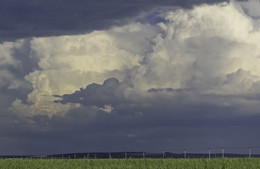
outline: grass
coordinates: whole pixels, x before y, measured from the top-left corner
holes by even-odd
[[[260,169],[260,159],[256,158],[232,158],[234,159],[228,158],[224,159],[74,159],[67,160],[63,159],[17,159],[12,159],[0,160],[0,169]]]

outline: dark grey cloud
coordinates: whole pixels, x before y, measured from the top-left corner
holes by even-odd
[[[113,25],[119,25],[127,22],[127,20],[135,17],[142,12],[159,7],[164,7],[179,6],[189,8],[195,5],[203,3],[216,3],[228,0],[164,0],[160,1],[150,0],[145,0],[141,1],[137,0],[128,0],[124,1],[114,0],[110,1],[102,0],[98,1],[90,0],[45,0],[30,1],[24,0],[12,0],[8,1],[0,1],[0,40],[2,41],[35,36],[49,36],[74,34],[78,34],[107,28]]]
[[[32,133],[36,134],[29,140],[36,140],[40,142],[50,142],[46,144],[44,144],[48,150],[51,142],[56,143],[58,146],[52,148],[53,153],[58,152],[69,152],[74,151],[78,152],[91,151],[146,151],[150,152],[161,151],[181,152],[185,149],[193,148],[205,148],[205,153],[208,147],[226,147],[228,152],[246,153],[248,149],[232,149],[228,150],[228,147],[238,147],[242,146],[246,147],[250,145],[254,146],[258,145],[260,138],[257,133],[260,126],[258,122],[260,118],[258,114],[248,116],[235,113],[241,108],[235,105],[230,106],[216,105],[215,103],[221,99],[232,100],[232,96],[202,95],[197,95],[198,102],[194,103],[189,101],[190,96],[195,98],[196,92],[191,90],[157,89],[151,89],[147,91],[148,95],[153,94],[152,99],[148,97],[142,97],[132,98],[122,97],[124,92],[120,86],[127,84],[124,82],[120,82],[114,78],[110,78],[102,84],[90,84],[84,89],[79,90],[72,94],[63,95],[60,102],[64,104],[71,103],[79,103],[82,107],[72,110],[64,117],[56,116],[50,119],[40,116],[35,116],[32,119],[39,128],[48,128],[49,132],[36,133],[37,130]],[[105,104],[111,104],[115,110],[109,113],[95,109],[95,106],[102,106]],[[40,141],[37,138],[40,133],[48,138],[51,133],[51,140]],[[41,150],[33,150],[32,146],[27,150],[36,152]],[[259,149],[255,149],[253,153],[260,153]],[[200,152],[204,150],[193,150],[193,152]],[[73,141],[73,146],[67,146]],[[221,150],[215,149],[216,153]]]
[[[63,117],[57,116],[53,116],[51,119],[46,116],[37,116],[27,119],[19,118],[9,115],[1,116],[1,133],[2,145],[6,146],[1,148],[1,152],[11,154],[23,153],[28,154],[80,152],[111,151],[138,151],[157,152],[168,151],[181,153],[184,148],[204,148],[207,153],[207,147],[230,147],[254,145],[258,145],[260,138],[258,134],[260,115],[250,116],[246,116],[233,115],[229,112],[235,111],[235,107],[228,108],[217,106],[203,104],[195,106],[195,105],[178,106],[173,103],[167,107],[159,101],[151,106],[145,106],[141,104],[136,104],[130,111],[128,106],[122,107],[117,111],[110,113],[105,113],[94,109],[86,105],[80,108],[71,111]],[[247,153],[247,149],[240,149],[238,150],[229,150],[233,152]],[[17,149],[8,149],[4,147],[10,147],[13,143]],[[254,153],[259,153],[259,149],[254,149]],[[204,150],[195,150],[192,152],[202,151]]]
[[[109,104],[118,103],[122,100],[121,93],[125,87],[123,86],[125,85],[120,84],[118,80],[114,78],[110,78],[105,81],[102,85],[94,83],[89,85],[84,89],[82,88],[78,91],[77,91],[72,94],[66,94],[62,96],[57,96],[55,97],[60,97],[63,99],[60,101],[56,101],[64,104],[69,103],[79,103],[85,105],[89,105],[102,106],[105,104]]]
[[[3,154],[39,154],[60,153],[81,152],[138,151],[157,152],[168,151],[177,153],[181,153],[183,149],[206,148],[198,150],[187,150],[190,152],[207,152],[207,147],[225,147],[227,151],[241,153],[247,153],[247,149],[228,149],[228,147],[237,147],[258,146],[260,138],[258,133],[260,116],[258,114],[249,116],[241,115],[235,113],[239,107],[235,106],[225,106],[207,103],[202,100],[221,100],[220,96],[211,95],[206,96],[204,95],[196,96],[201,100],[197,103],[189,102],[189,96],[197,94],[193,90],[155,89],[148,90],[147,95],[153,95],[153,98],[136,96],[137,98],[122,97],[129,84],[125,82],[119,82],[116,78],[111,78],[106,80],[103,84],[92,84],[71,94],[55,97],[60,97],[63,104],[72,103],[78,103],[82,106],[72,110],[62,117],[54,115],[51,119],[46,115],[36,115],[32,117],[27,117],[19,116],[8,113],[2,113],[0,117],[0,137],[2,143],[0,147]],[[105,104],[112,104],[115,110],[109,113],[96,109],[96,106],[102,106]],[[253,149],[254,153],[260,153],[260,149]],[[227,99],[232,99],[231,96],[221,96]],[[220,149],[213,149],[212,153],[220,151]],[[170,97],[166,96],[170,93]]]

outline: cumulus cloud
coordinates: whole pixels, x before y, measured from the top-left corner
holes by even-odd
[[[30,83],[32,90],[27,96],[27,100],[16,98],[13,103],[12,111],[17,113],[21,112],[30,116],[48,114],[48,116],[63,115],[80,105],[97,106],[99,110],[108,110],[105,105],[112,105],[111,110],[117,110],[116,103],[135,104],[142,100],[149,102],[149,98],[153,97],[153,103],[158,98],[155,93],[160,95],[165,94],[167,99],[175,100],[183,95],[189,96],[188,102],[193,102],[197,97],[206,98],[206,95],[214,95],[211,100],[212,104],[218,105],[216,100],[217,96],[242,96],[249,97],[254,93],[258,93],[259,75],[260,70],[259,66],[260,47],[258,42],[260,37],[259,31],[255,29],[254,18],[240,8],[245,2],[234,2],[209,5],[196,6],[192,9],[177,9],[159,13],[163,20],[155,25],[141,22],[133,22],[123,26],[115,26],[105,31],[96,31],[82,35],[36,38],[10,43],[5,43],[1,45],[4,55],[2,57],[6,65],[10,64],[14,67],[25,67],[29,57],[32,69],[24,70],[21,76],[23,80]],[[3,83],[8,79],[13,85],[9,84],[10,88],[17,87],[17,80],[12,80],[12,74],[8,72],[1,75]],[[12,51],[23,51],[21,56],[27,56],[27,60],[23,57],[17,61],[17,54],[12,54]],[[60,101],[54,95],[61,96]],[[201,104],[198,99],[197,104]],[[83,89],[76,92],[79,88]]]
[[[138,96],[134,99],[143,101],[151,96],[145,92],[152,93],[155,101],[159,98],[154,93],[160,93],[159,99],[164,92],[166,99],[175,100],[180,98],[184,95],[190,97],[183,101],[184,103],[199,104],[203,103],[212,105],[233,106],[241,104],[250,105],[259,102],[256,100],[246,100],[244,97],[260,92],[256,87],[259,82],[259,49],[260,47],[258,41],[260,35],[259,31],[254,29],[254,19],[242,11],[237,9],[238,2],[229,3],[225,3],[217,5],[210,5],[198,6],[191,10],[181,9],[169,12],[165,16],[165,22],[158,23],[156,27],[157,32],[149,41],[146,47],[147,52],[142,52],[140,64],[133,67],[127,77],[123,80],[123,84],[143,94]],[[85,102],[83,100],[75,102],[82,104],[91,103],[90,99],[96,96],[85,95],[90,100]],[[135,50],[134,46],[121,45],[120,47],[126,51],[131,46],[131,51]],[[120,99],[114,97],[109,99],[110,101],[119,102]],[[75,98],[81,99],[74,94],[69,96],[75,100]],[[217,98],[225,98],[230,101],[228,103]],[[95,100],[106,105],[101,98]],[[68,100],[64,95],[63,101],[74,102]],[[126,29],[122,27],[116,29],[121,31]],[[78,95],[84,94],[84,89],[82,92],[78,91]],[[114,93],[114,90],[108,89],[106,90]],[[135,34],[129,30],[128,34]],[[137,47],[137,51],[142,51]],[[257,111],[251,111],[257,114]],[[121,93],[125,93],[122,89]],[[128,98],[126,97],[126,103]]]
[[[21,47],[22,41],[17,41],[19,42],[13,43],[7,42],[0,45],[0,54],[1,52],[0,59],[0,86],[2,87],[8,85],[10,89],[15,89],[20,87],[24,85],[23,84],[22,80],[17,78],[17,76],[13,71],[12,73],[11,69],[21,70],[21,62],[15,58],[14,54],[16,49]]]
[[[30,40],[29,49],[26,56],[37,63],[31,71],[24,75],[24,79],[31,84],[33,90],[27,97],[27,101],[28,105],[25,105],[18,99],[14,102],[12,111],[21,110],[21,107],[26,108],[29,115],[40,114],[46,114],[46,110],[50,116],[53,114],[63,114],[71,106],[54,103],[55,97],[52,95],[62,95],[68,93],[72,93],[79,88],[94,82],[99,83],[110,77],[114,77],[120,80],[125,79],[132,68],[136,66],[140,65],[141,55],[146,52],[146,49],[141,48],[140,46],[149,46],[149,39],[154,36],[155,30],[151,25],[147,24],[134,23],[120,28],[116,27],[108,31],[98,31],[83,35],[73,36],[68,36],[41,38],[35,38]],[[136,34],[137,42],[136,44],[129,43],[126,39],[131,37],[131,33]],[[120,37],[119,39],[116,35]]]
[[[99,106],[112,104],[114,102],[119,102],[121,98],[120,99],[117,95],[118,92],[120,95],[120,88],[122,88],[118,80],[114,78],[113,78],[105,80],[103,84],[104,85],[95,84],[95,83],[88,85],[85,89],[81,88],[80,91],[77,91],[72,94],[60,96],[62,99],[61,103],[65,103],[69,102],[74,103],[79,103],[89,105]]]
[[[59,152],[64,150],[65,146],[67,151],[75,150],[82,151],[82,144],[86,150],[97,151],[122,151],[129,147],[129,151],[140,150],[162,151],[163,145],[183,147],[189,145],[209,145],[209,143],[219,146],[234,144],[234,139],[240,141],[237,145],[259,143],[258,131],[259,125],[260,75],[259,61],[260,51],[258,21],[257,14],[251,6],[255,2],[239,1],[234,1],[230,3],[206,4],[192,8],[159,9],[154,11],[150,14],[137,16],[139,19],[120,26],[114,26],[106,30],[71,36],[38,37],[11,42],[1,43],[0,68],[0,94],[1,105],[9,114],[0,114],[3,119],[15,119],[5,124],[0,119],[0,126],[10,126],[17,125],[20,133],[29,133],[30,137],[22,145],[26,146],[41,142],[45,142],[43,152],[47,146]],[[74,148],[69,147],[72,139],[78,143]],[[155,21],[148,18],[155,15],[159,17]],[[54,139],[43,141],[39,138],[46,137]],[[35,147],[31,147],[30,152],[37,152]],[[256,138],[248,141],[247,137]],[[13,128],[10,133],[16,133]],[[54,142],[58,146],[52,147]],[[159,141],[162,147],[157,146]],[[8,97],[8,101],[2,102]]]
[[[240,94],[243,89],[238,89],[243,85],[239,82],[235,82],[231,84],[227,84],[232,73],[235,76],[242,76],[240,72],[249,72],[244,77],[248,82],[246,90],[248,93],[254,82],[258,83],[259,66],[259,47],[257,37],[259,37],[259,32],[254,30],[254,20],[241,11],[237,10],[234,4],[220,4],[222,5],[203,6],[197,7],[192,10],[178,10],[168,13],[166,17],[167,22],[158,24],[162,30],[155,38],[151,40],[152,48],[144,57],[145,62],[140,67],[132,70],[131,79],[136,88],[146,91],[152,88],[194,89],[194,91],[206,94],[234,94],[234,90],[238,91],[235,94]],[[223,15],[227,13],[229,17]]]

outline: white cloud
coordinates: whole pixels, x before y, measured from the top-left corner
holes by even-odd
[[[7,42],[0,45],[0,53],[1,51],[0,60],[1,60],[0,65],[3,66],[9,66],[7,65],[17,66],[19,64],[12,56],[12,49],[14,48],[14,44],[10,42]]]
[[[88,34],[76,36],[66,36],[56,37],[40,38],[36,38],[31,42],[32,48],[35,53],[34,57],[40,58],[39,65],[41,69],[47,70],[60,69],[61,67],[64,69],[69,69],[73,71],[78,70],[83,73],[86,72],[97,72],[102,73],[106,71],[119,70],[125,68],[130,68],[138,63],[138,58],[132,55],[132,53],[119,49],[116,45],[116,39],[103,31],[99,31]]]
[[[111,105],[104,105],[104,107],[101,107],[97,109],[107,113],[111,113],[114,109]]]
[[[165,31],[157,36],[153,41],[153,51],[146,55],[148,61],[146,65],[141,66],[138,70],[134,79],[140,88],[139,81],[144,89],[165,87],[180,88],[192,87],[199,88],[204,91],[210,88],[215,87],[219,88],[217,81],[225,79],[227,74],[233,73],[240,69],[248,71],[257,76],[260,72],[259,65],[260,61],[259,58],[260,50],[259,39],[260,33],[257,31],[253,31],[252,19],[240,12],[231,4],[225,3],[221,5],[214,5],[210,6],[206,5],[194,8],[193,10],[184,10],[182,9],[168,13],[167,19],[169,23],[160,23],[159,26]]]
[[[23,88],[27,86],[27,84],[21,79],[17,79],[19,78],[15,76],[17,75],[11,71],[11,69],[21,71],[21,61],[16,59],[14,56],[15,50],[21,48],[24,41],[22,40],[18,40],[18,41],[14,43],[8,42],[6,42],[2,44],[0,44],[0,87],[6,86],[7,85],[9,89],[17,89],[23,87]]]
[[[260,33],[255,27],[255,19],[245,13],[239,7],[240,3],[233,2],[214,5],[207,5],[199,6],[189,10],[185,9],[180,9],[168,12],[165,17],[166,22],[155,25],[133,23],[120,27],[114,27],[105,31],[97,31],[84,35],[41,38],[35,38],[30,41],[31,49],[30,58],[38,60],[39,67],[24,78],[32,84],[33,90],[28,96],[27,105],[18,100],[13,103],[13,108],[24,113],[29,112],[30,117],[37,114],[60,115],[78,106],[72,104],[64,105],[53,101],[58,98],[51,97],[55,95],[62,95],[72,93],[80,88],[92,83],[100,83],[113,76],[130,87],[123,90],[130,90],[123,94],[128,99],[138,99],[147,97],[146,91],[153,88],[192,89],[189,100],[193,100],[199,96],[212,94],[216,96],[245,95],[258,92],[260,68],[260,42]],[[204,98],[206,102],[218,105],[218,99],[208,100]],[[113,111],[112,107],[107,106],[99,109],[108,112]],[[231,101],[225,105],[235,104],[241,101]],[[248,100],[241,103],[250,105]],[[138,96],[132,97],[137,92]],[[173,93],[170,97],[175,97]]]
[[[22,110],[27,108],[30,115],[43,114],[64,114],[71,106],[54,103],[57,98],[51,97],[54,95],[61,95],[73,92],[79,88],[94,82],[100,82],[110,77],[114,77],[122,79],[126,76],[125,71],[135,66],[139,65],[140,56],[119,48],[118,45],[117,39],[104,31],[98,31],[86,35],[40,38],[35,38],[30,42],[32,51],[30,54],[30,58],[38,60],[39,68],[26,76],[25,79],[32,84],[33,90],[28,96],[27,102],[31,104],[30,106],[24,105],[19,101],[15,101],[13,105],[15,107],[19,107],[23,106]]]
[[[53,115],[57,115],[61,116],[65,115],[68,111],[72,109],[78,108],[81,106],[78,104],[68,104],[64,105],[59,103],[54,103],[53,101],[55,100],[51,97],[45,96],[38,96],[37,99],[29,104],[24,104],[20,99],[16,99],[12,104],[12,107],[8,109],[13,113],[19,116],[23,116],[30,117],[37,115],[46,115],[50,117],[50,119]]]

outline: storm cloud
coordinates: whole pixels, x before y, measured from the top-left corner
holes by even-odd
[[[229,2],[211,1],[147,1],[126,1],[122,3],[115,1],[61,1],[18,1],[13,1],[0,2],[6,9],[0,12],[8,22],[2,22],[0,36],[4,41],[0,45],[0,95],[1,117],[0,124],[3,153],[54,153],[96,151],[171,151],[181,152],[184,148],[258,145],[259,139],[258,131],[260,92],[260,42],[259,19],[257,1],[233,1]],[[16,143],[16,147],[12,149],[5,148]]]
[[[145,0],[141,1],[135,0],[127,0],[123,2],[116,0],[109,1],[103,0],[96,1],[92,0],[84,1],[86,0],[39,0],[35,1],[19,0],[12,0],[8,1],[4,1],[0,2],[0,14],[1,18],[0,23],[0,41],[13,40],[20,38],[35,37],[47,36],[68,35],[87,33],[96,30],[103,30],[115,25],[121,25],[126,23],[130,20],[132,20],[142,13],[149,11],[155,8],[179,6],[187,8],[191,8],[192,6],[207,2],[208,3],[217,3],[225,0],[195,0],[197,1],[189,0],[161,0],[163,1]]]

